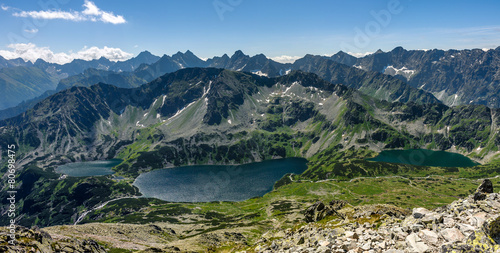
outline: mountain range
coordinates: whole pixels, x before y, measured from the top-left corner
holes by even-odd
[[[63,65],[53,63],[49,63],[39,59],[34,63],[20,59],[7,60],[0,56],[0,92],[0,109],[5,109],[19,105],[22,102],[29,102],[29,100],[34,99],[50,90],[59,90],[62,88],[57,86],[61,80],[70,77],[70,81],[75,79],[74,75],[80,75],[92,69],[106,70],[116,72],[131,71],[143,64],[156,62],[159,58],[146,51],[144,51],[137,56],[128,60],[120,62],[113,62],[103,57],[96,60],[87,61],[78,59]],[[118,86],[120,82],[116,82]]]
[[[283,64],[274,61],[261,54],[251,57],[238,50],[230,57],[226,55],[209,59],[204,61],[199,58],[189,51],[183,53],[179,52],[171,56],[156,57],[146,51],[127,61],[113,63],[103,58],[91,61],[76,60],[64,65],[50,64],[38,59],[34,64],[26,63],[22,66],[3,68],[4,71],[15,73],[20,67],[24,70],[23,74],[10,79],[0,77],[0,81],[4,80],[4,87],[16,87],[17,93],[7,90],[3,95],[5,103],[0,108],[8,109],[0,112],[0,120],[19,114],[48,95],[72,86],[89,86],[99,82],[109,83],[121,87],[134,87],[153,80],[162,75],[176,71],[183,68],[196,67],[210,67],[249,72],[271,77],[275,77],[284,75],[292,70],[302,70],[314,72],[332,83],[343,83],[349,86],[357,88],[375,97],[392,101],[440,102],[431,95],[411,87],[397,79],[389,76],[370,72],[362,71],[352,67],[342,65],[324,58],[308,55],[293,64]],[[43,83],[44,77],[50,81],[45,81],[45,86],[40,85],[33,90],[30,80],[39,79]],[[11,60],[11,65],[18,64],[20,60]],[[41,74],[46,75],[40,79]]]
[[[367,150],[376,151],[399,148],[421,148],[456,151],[485,162],[495,159],[500,142],[498,131],[500,112],[482,105],[473,105],[450,107],[440,103],[390,102],[371,97],[353,88],[328,82],[316,74],[294,70],[285,75],[272,78],[250,73],[213,68],[185,68],[162,76],[148,83],[135,88],[122,88],[102,83],[86,87],[76,86],[58,92],[39,102],[32,108],[17,116],[0,121],[0,146],[18,143],[20,152],[17,156],[19,166],[26,168],[44,168],[28,170],[21,178],[29,179],[23,187],[22,201],[26,203],[23,221],[28,225],[36,221],[43,226],[70,223],[75,211],[110,197],[111,181],[85,181],[85,192],[98,186],[99,194],[83,193],[69,196],[65,193],[57,198],[67,198],[62,203],[53,198],[39,195],[60,182],[46,175],[59,165],[67,162],[117,158],[124,161],[115,168],[117,172],[130,180],[151,169],[193,164],[238,164],[275,158],[294,157],[309,158],[336,150]],[[82,202],[80,195],[98,198],[90,202]],[[40,212],[44,210],[62,210],[63,212]],[[36,202],[39,209],[29,209]],[[126,188],[128,193],[136,191]]]
[[[226,55],[211,58],[204,61],[188,50],[184,53],[179,52],[171,56],[158,57],[145,50],[137,56],[124,62],[112,62],[104,58],[90,61],[78,60],[62,65],[49,63],[39,60],[34,63],[25,62],[21,59],[6,60],[1,57],[0,61],[4,74],[0,75],[0,87],[4,90],[0,107],[8,111],[0,111],[0,120],[19,114],[34,104],[31,99],[38,101],[57,91],[76,85],[87,86],[100,82],[109,83],[122,87],[135,87],[153,80],[164,74],[191,67],[212,67],[253,73],[273,77],[284,75],[292,70],[302,70],[317,74],[328,82],[341,83],[359,90],[371,96],[390,101],[434,103],[441,102],[451,106],[465,104],[482,104],[494,108],[499,107],[497,93],[499,71],[498,63],[500,48],[485,51],[480,49],[468,50],[408,50],[398,47],[388,52],[381,51],[359,58],[350,55],[341,51],[331,57],[307,55],[292,64],[285,64],[274,61],[261,54],[250,57],[239,50],[230,57]],[[32,80],[40,80],[35,86]],[[394,80],[386,76],[394,76]],[[44,95],[48,90],[54,90]],[[14,107],[24,101],[22,105]]]
[[[1,79],[9,81],[2,95],[9,98],[19,96],[35,98],[0,112],[2,117],[0,133],[2,145],[14,141],[25,147],[26,153],[22,160],[28,164],[35,160],[49,164],[55,161],[104,159],[119,156],[126,161],[120,166],[132,176],[143,170],[143,163],[150,158],[162,164],[171,159],[174,165],[199,163],[208,149],[214,152],[213,142],[226,147],[226,154],[209,159],[215,163],[239,163],[295,155],[308,157],[334,144],[340,144],[345,148],[367,145],[373,150],[388,148],[421,147],[448,150],[452,149],[488,160],[497,145],[497,109],[478,105],[448,107],[449,101],[436,93],[437,97],[430,93],[445,87],[456,94],[470,88],[471,79],[461,85],[449,86],[435,80],[455,80],[459,72],[462,79],[468,76],[484,82],[495,79],[495,60],[500,50],[424,51],[411,51],[398,48],[386,53],[381,51],[359,58],[340,52],[330,57],[309,55],[288,64],[279,63],[261,54],[251,57],[238,50],[231,57],[227,55],[202,60],[189,51],[159,58],[146,51],[127,61],[114,63],[103,58],[91,61],[76,60],[64,65],[52,64],[39,60],[34,63],[27,63],[20,60],[2,60]],[[295,143],[292,149],[284,144],[279,148],[250,133],[267,132],[271,134],[281,129],[290,129],[294,134],[287,134],[282,141]],[[484,67],[487,78],[483,79],[466,65],[473,61]],[[243,140],[257,142],[258,150],[252,148],[236,151]],[[180,153],[179,140],[189,144],[189,153]],[[133,142],[144,142],[144,148],[126,147]],[[157,150],[176,155],[172,157],[155,157],[159,154]],[[435,72],[443,76],[428,76],[429,68],[438,68]],[[239,138],[226,139],[225,134],[237,134]],[[244,156],[229,155],[232,152],[247,152]],[[318,130],[310,131],[315,124],[323,126]],[[488,83],[488,89],[494,89],[494,83]],[[484,61],[493,62],[485,66]]]
[[[396,47],[392,51],[386,52],[379,51],[361,58],[357,58],[341,52],[329,57],[334,61],[365,70],[374,71],[398,77],[411,86],[431,93],[444,103],[448,105],[480,104],[495,108],[500,107],[499,89],[500,85],[500,47],[488,50],[477,49],[467,50],[406,50],[401,47]]]
[[[59,81],[56,91],[46,91],[42,96],[1,112],[5,119],[0,122],[3,143],[14,140],[27,146],[26,163],[36,159],[49,160],[45,156],[50,154],[60,161],[67,159],[73,160],[113,158],[120,149],[128,143],[137,141],[137,133],[154,126],[155,137],[144,141],[155,147],[176,145],[166,142],[181,138],[192,139],[197,129],[204,129],[203,134],[213,131],[215,135],[232,131],[252,132],[258,129],[273,132],[277,129],[294,127],[298,122],[308,122],[303,113],[316,117],[313,121],[329,125],[330,134],[321,130],[314,138],[321,136],[321,145],[308,145],[300,156],[309,156],[327,147],[333,142],[347,147],[367,142],[374,151],[386,148],[427,147],[445,150],[456,149],[464,153],[477,153],[478,159],[487,159],[497,143],[496,124],[497,110],[482,106],[448,107],[431,94],[411,86],[411,80],[418,77],[416,72],[389,73],[389,67],[384,68],[385,74],[373,70],[390,63],[387,59],[403,59],[386,55],[427,54],[435,51],[406,51],[400,47],[388,53],[379,52],[358,59],[342,52],[330,57],[307,55],[291,64],[278,63],[262,55],[249,56],[238,50],[232,57],[226,55],[203,61],[190,52],[165,55],[152,64],[139,62],[156,59],[147,51],[119,66],[136,66],[136,70],[118,72],[92,68]],[[33,66],[17,66],[0,69],[14,77],[16,72],[10,70],[39,69]],[[339,125],[343,126],[342,135],[353,135],[345,141],[331,139]],[[229,147],[234,144],[221,136],[207,143],[223,143]],[[335,107],[326,109],[325,103],[335,93]],[[265,154],[254,154],[243,159],[260,160],[267,158]],[[180,113],[196,104],[189,117],[180,117]],[[176,165],[197,162],[182,160],[184,155],[178,154]],[[468,126],[456,117],[477,121]],[[220,163],[243,162],[242,160],[218,159]],[[307,124],[303,123],[293,131],[304,132]],[[497,50],[485,51],[475,53],[494,55]],[[190,147],[191,152],[204,152],[198,147]],[[188,125],[192,131],[177,131]],[[127,158],[141,150],[130,150]],[[136,165],[136,160],[127,162],[130,167]],[[184,123],[172,124],[182,118]],[[81,61],[77,61],[75,66],[82,66]],[[286,106],[287,102],[299,109]],[[288,115],[287,109],[297,114]],[[343,93],[356,94],[343,97]],[[279,157],[287,155],[281,150]],[[241,121],[248,118],[252,123]]]

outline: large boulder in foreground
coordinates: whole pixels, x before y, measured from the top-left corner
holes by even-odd
[[[335,215],[341,216],[336,212],[345,206],[347,202],[340,200],[333,200],[327,205],[320,201],[318,201],[314,204],[306,209],[305,214],[304,213],[306,222],[314,222],[319,221],[326,217],[327,216],[337,214]]]
[[[493,193],[493,185],[490,179],[484,179],[480,186],[477,189],[473,197],[474,201],[478,201],[486,199],[487,195],[491,193]]]

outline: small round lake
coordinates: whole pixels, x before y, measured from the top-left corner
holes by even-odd
[[[307,169],[307,160],[300,158],[285,158],[287,159],[271,160],[243,165],[231,166],[212,165],[194,166],[186,166],[157,170],[142,174],[135,180],[134,185],[139,188],[141,193],[146,197],[153,197],[167,201],[178,202],[199,202],[222,201],[240,201],[258,196],[262,196],[266,193],[271,191],[275,182],[288,173],[300,174]]]
[[[94,161],[82,162],[78,162],[66,164],[60,166],[56,168],[55,172],[65,174],[69,176],[76,177],[100,176],[113,174],[115,172],[110,169],[123,161],[115,158],[111,160]]]
[[[366,160],[373,161],[396,163],[408,164],[422,166],[449,167],[470,167],[475,166],[480,164],[473,161],[467,157],[460,154],[443,151],[435,151],[423,149],[411,149],[407,150],[386,150],[381,152],[377,157]]]

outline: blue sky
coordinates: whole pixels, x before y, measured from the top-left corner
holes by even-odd
[[[68,61],[74,58],[89,58],[103,56],[116,60],[125,59],[147,49],[156,55],[171,54],[189,49],[199,56],[205,58],[226,53],[230,55],[239,48],[249,55],[263,53],[270,57],[289,56],[296,57],[308,54],[333,54],[341,50],[360,54],[380,49],[387,51],[399,45],[409,49],[434,49],[495,48],[500,45],[500,1],[467,1],[383,0],[345,1],[323,0],[312,1],[276,0],[271,1],[251,0],[134,1],[130,0],[115,1],[93,0],[42,0],[36,1],[0,0],[0,55],[13,57],[23,53],[23,58],[36,57],[50,57],[55,61]],[[43,3],[57,3],[48,7]]]

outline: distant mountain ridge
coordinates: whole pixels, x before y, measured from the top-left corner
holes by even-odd
[[[183,54],[179,52],[172,57],[165,55],[158,61],[149,65],[145,64],[141,66],[134,72],[140,78],[150,81],[164,74],[191,67],[208,67],[221,68],[236,71],[241,71],[269,77],[277,77],[285,75],[293,70],[301,70],[317,74],[325,80],[334,84],[343,84],[357,89],[371,96],[390,101],[395,101],[406,102],[411,101],[421,103],[441,103],[433,95],[410,86],[404,82],[388,75],[382,75],[375,72],[365,71],[329,60],[323,57],[308,55],[292,63],[280,63],[268,58],[264,54],[259,54],[251,57],[238,50],[230,58],[226,53],[221,57],[216,57],[208,59],[204,61],[195,56],[189,51]],[[348,59],[351,63],[353,59],[346,54],[343,59]],[[185,60],[188,57],[189,61]]]
[[[46,91],[55,89],[59,78],[57,74],[52,73],[33,66],[16,66],[14,67],[4,68],[0,69],[0,108],[9,108],[18,105],[22,100],[33,98],[42,94]]]
[[[88,61],[78,59],[66,64],[61,64],[49,63],[39,58],[35,63],[27,62],[20,58],[16,59],[8,60],[0,56],[0,92],[0,110],[9,108],[10,113],[0,112],[0,118],[4,118],[4,115],[11,115],[19,110],[10,108],[17,107],[22,101],[26,102],[39,96],[50,90],[58,90],[76,85],[87,85],[89,86],[98,82],[112,82],[119,86],[126,87],[134,87],[148,81],[139,80],[135,77],[126,77],[129,75],[124,73],[123,77],[119,77],[116,73],[123,72],[129,72],[134,70],[142,64],[150,64],[155,62],[160,58],[151,54],[150,52],[144,51],[137,56],[128,60],[119,62],[113,62],[103,57],[99,59]],[[70,78],[60,83],[58,82],[66,78]],[[123,79],[130,79],[130,81],[123,81]],[[73,84],[67,83],[74,80]],[[80,77],[73,77],[76,75],[80,75]],[[96,69],[90,72],[89,69]],[[106,74],[102,71],[108,71]],[[88,74],[92,72],[94,75]]]
[[[380,50],[373,54],[358,58],[346,56],[345,52],[340,52],[328,58],[340,63],[366,70],[379,72],[394,76],[406,82],[411,86],[432,93],[447,105],[480,104],[495,108],[500,108],[500,47],[488,50],[477,49],[467,50],[406,50],[401,47],[397,47],[387,53]]]
[[[21,58],[12,59],[8,60],[1,56],[0,57],[0,68],[16,67],[18,66],[29,67],[33,66],[42,69],[53,68],[62,74],[69,76],[81,73],[86,69],[91,68],[109,70],[118,72],[125,71],[132,71],[142,64],[151,64],[159,60],[161,58],[154,55],[147,51],[143,51],[136,56],[127,60],[114,62],[104,57],[98,58],[100,59],[88,60],[77,59],[65,64],[50,63],[38,58],[33,64],[31,61],[26,61]]]
[[[47,88],[56,86],[58,90],[74,86],[88,86],[100,82],[108,83],[122,87],[134,87],[153,80],[167,73],[171,73],[184,68],[199,67],[212,67],[247,72],[270,77],[282,76],[293,70],[301,70],[315,73],[329,82],[343,84],[358,89],[368,95],[390,101],[429,103],[437,103],[442,102],[448,105],[473,104],[482,104],[495,108],[500,107],[500,48],[485,51],[480,49],[466,50],[405,50],[400,46],[388,52],[378,51],[373,54],[358,58],[341,51],[329,57],[308,55],[292,63],[279,63],[261,54],[253,56],[245,55],[240,49],[230,57],[226,55],[202,60],[189,50],[184,53],[179,52],[171,56],[165,55],[159,58],[146,51],[127,61],[113,63],[104,58],[91,61],[74,60],[71,64],[55,65],[39,60],[33,64],[25,62],[21,59],[7,60],[0,58],[0,66],[11,66],[24,67],[23,63],[32,67],[36,66],[46,72],[50,80],[62,80],[58,84],[52,83],[36,92],[26,91],[28,95],[19,100],[14,100],[20,95],[8,96],[11,101],[3,108],[16,106],[21,101],[41,95]],[[0,120],[21,110],[25,104],[17,109],[10,109],[8,113],[0,111]],[[70,74],[75,74],[67,79],[63,79]],[[94,71],[86,70],[90,68],[96,69]],[[387,75],[378,75],[374,73],[382,73]]]
[[[352,87],[360,86],[356,82],[363,82],[363,87],[362,91],[377,98],[393,101],[405,102],[409,101],[429,103],[438,103],[439,101],[429,94],[414,89],[390,76],[380,75],[376,78],[366,82],[360,80],[373,74],[366,74],[362,71],[344,65],[340,66],[334,61],[323,62],[319,65],[318,61],[324,61],[324,58],[317,58],[313,61],[305,60],[290,64],[285,64],[274,61],[261,54],[250,57],[239,50],[230,57],[226,55],[203,60],[198,57],[188,50],[184,53],[179,52],[171,56],[165,55],[160,58],[146,51],[133,58],[123,62],[113,63],[104,58],[91,61],[74,60],[71,64],[55,65],[39,60],[34,64],[60,81],[57,85],[51,84],[57,87],[57,91],[74,86],[89,86],[100,82],[107,83],[126,88],[136,87],[144,83],[149,82],[167,73],[171,73],[184,68],[201,67],[209,67],[248,72],[263,76],[276,77],[285,75],[293,70],[303,70],[318,74],[326,80],[335,83],[342,83]],[[10,108],[7,112],[0,111],[0,119],[19,113],[24,111],[30,103],[25,104],[14,109]],[[31,96],[17,98],[18,103],[24,101],[43,95],[42,91]],[[330,77],[333,73],[337,78],[342,75],[339,71],[343,71],[350,74],[346,78],[334,79]],[[329,65],[330,73],[325,73],[323,68]],[[18,104],[10,103],[9,108]],[[308,59],[312,56],[308,55],[302,59]],[[75,74],[68,77],[69,73]]]

